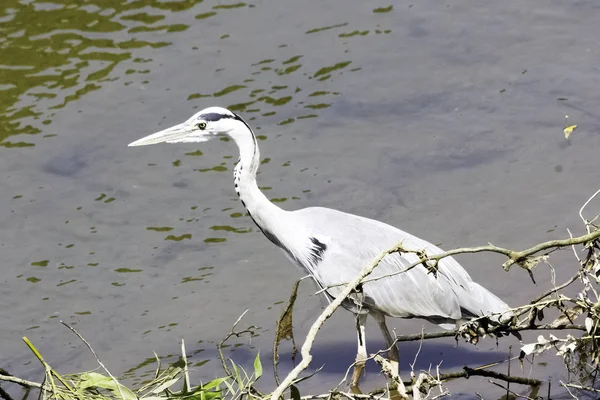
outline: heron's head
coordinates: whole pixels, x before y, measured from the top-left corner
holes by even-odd
[[[127,146],[140,146],[160,143],[203,142],[220,135],[226,135],[241,124],[245,125],[241,118],[227,109],[220,107],[211,107],[198,112],[186,121],[182,123],[160,131],[132,142]]]

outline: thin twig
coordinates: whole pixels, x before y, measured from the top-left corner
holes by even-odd
[[[530,304],[534,304],[556,292],[563,289],[571,284],[575,281],[576,281],[580,274],[576,274],[568,280],[562,284],[549,290],[531,301]]]
[[[508,363],[507,370],[507,374],[510,378],[511,374],[511,365],[512,349],[512,345],[509,345]],[[506,391],[506,399],[508,399],[510,394],[510,381],[507,382]]]
[[[583,216],[583,211],[592,200],[599,194],[600,194],[600,189],[594,193],[583,205],[580,209],[579,211],[579,215],[585,226],[588,233],[590,232],[589,226],[591,222],[586,220]]]
[[[42,384],[35,382],[29,381],[19,378],[11,376],[0,374],[0,381],[5,381],[15,383],[25,388],[42,388]]]
[[[50,382],[50,388],[55,395],[57,392],[57,388],[53,377],[56,377],[67,389],[72,390],[71,388],[57,372],[53,370],[49,364],[45,360],[41,354],[37,349],[31,342],[27,337],[23,336],[22,339],[38,359],[44,367],[45,371],[45,376]],[[45,384],[43,387],[43,391],[47,390]]]
[[[421,335],[421,340],[419,344],[419,347],[416,353],[412,364],[409,364],[411,368],[411,370],[414,374],[414,366],[416,365],[417,359],[419,355],[422,348],[423,342],[424,329],[422,326]],[[396,336],[397,338],[397,335]]]
[[[459,378],[467,378],[467,379],[471,376],[481,376],[488,377],[514,383],[531,386],[537,386],[542,384],[542,381],[535,379],[515,376],[511,376],[497,372],[483,369],[473,369],[465,366],[462,371],[455,372],[451,373],[441,374],[440,376],[440,380],[447,380]]]
[[[190,380],[189,375],[188,364],[184,339],[182,339],[181,342],[181,348],[182,358],[184,365],[183,376],[184,374],[184,392],[187,393],[191,392]]]
[[[91,346],[81,334],[75,329],[71,326],[61,320],[60,322],[74,333],[87,347],[95,358],[98,363],[113,381],[117,387],[122,400],[126,400],[121,388],[121,385],[101,361]]]
[[[415,382],[412,386],[411,388],[413,397],[414,400],[421,400],[421,393],[420,391],[421,387],[426,379],[428,380],[428,374],[422,373],[420,373]]]
[[[585,331],[585,326],[578,324],[569,324],[554,326],[551,324],[546,324],[542,325],[524,326],[510,328],[506,328],[505,332],[515,332],[535,330],[578,330]],[[456,329],[451,331],[442,331],[427,333],[423,333],[408,335],[397,336],[395,339],[395,343],[402,342],[424,340],[447,337],[455,337],[457,333]]]
[[[582,265],[581,262],[581,260],[578,254],[577,253],[576,249],[574,245],[571,246],[575,258],[577,259],[580,265]],[[568,232],[570,238],[573,238],[573,236],[570,230],[570,229],[567,228],[567,232]]]
[[[590,387],[583,386],[574,384],[566,383],[561,383],[562,386],[575,389],[582,390],[594,393],[600,393],[600,390]]]
[[[498,253],[506,256],[510,259],[503,264],[503,267],[507,272],[513,264],[522,262],[528,257],[545,250],[549,250],[553,251],[561,248],[589,242],[600,238],[600,230],[578,237],[547,241],[527,249],[520,251],[515,251],[490,244],[486,246],[482,246],[466,248],[458,248],[432,255],[428,255],[424,254],[424,250],[406,249],[401,246],[399,250],[401,252],[420,254],[419,260],[414,262],[406,268],[392,273],[370,278],[363,281],[362,284],[383,279],[405,273],[418,266],[430,261],[438,261],[445,258],[461,254],[470,254],[484,252],[489,252]],[[322,291],[337,286],[342,286],[346,283],[333,285],[321,290]]]
[[[331,398],[333,396],[337,395],[345,397],[348,399],[354,399],[375,400],[379,400],[384,397],[373,394],[367,394],[351,393],[335,390],[337,391],[332,391],[328,393],[317,395],[309,395],[300,397],[301,400],[323,400]]]
[[[529,400],[538,400],[538,398],[533,398],[528,396],[524,396],[517,393],[509,389],[509,384],[508,382],[506,387],[498,383],[491,380],[488,381],[488,382],[502,389],[507,391],[506,399],[511,399],[510,395],[512,395],[514,399],[521,398]]]
[[[450,395],[450,393],[448,390],[437,395],[430,399],[432,400],[436,400],[442,398],[443,398]]]
[[[4,400],[13,400],[9,393],[7,392],[0,386],[0,398]]]
[[[560,385],[564,387],[572,398],[576,400],[579,400],[579,398],[573,394],[568,386],[561,381],[560,380]]]
[[[233,376],[233,372],[227,367],[226,361],[222,350],[223,346],[227,340],[234,336],[239,337],[244,334],[249,333],[252,335],[255,331],[251,330],[257,328],[254,326],[250,326],[246,329],[242,331],[236,332],[235,330],[236,326],[240,323],[241,319],[248,313],[249,309],[247,309],[241,314],[233,325],[229,333],[217,346],[217,348],[222,366],[224,370],[229,376]]]
[[[448,390],[443,387],[442,382],[440,378],[440,367],[443,361],[443,360],[438,364],[436,366],[436,377],[437,387],[439,388],[440,394],[439,394],[432,399],[432,400],[444,397],[450,394]]]
[[[8,375],[0,374],[0,381],[3,381],[15,383],[25,388],[32,388],[41,389],[42,385],[40,383],[34,382]]]

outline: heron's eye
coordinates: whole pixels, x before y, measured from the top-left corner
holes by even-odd
[[[198,129],[203,130],[205,129],[207,125],[206,122],[201,122],[197,124]]]

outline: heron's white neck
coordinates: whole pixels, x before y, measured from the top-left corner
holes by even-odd
[[[256,175],[260,161],[260,154],[255,135],[242,121],[238,121],[237,127],[229,132],[229,136],[233,139],[239,148],[240,156],[239,161],[234,170],[234,184],[236,192],[242,203],[254,221],[267,237],[277,245],[281,245],[280,241],[276,238],[280,236],[281,222],[280,218],[285,211],[270,202],[257,186],[256,179]]]

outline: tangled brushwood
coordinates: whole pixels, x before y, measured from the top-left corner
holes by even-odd
[[[300,376],[308,367],[312,359],[312,345],[320,329],[347,296],[369,280],[369,276],[385,256],[397,252],[414,252],[420,260],[398,274],[422,264],[435,275],[438,261],[444,258],[460,254],[486,252],[500,253],[508,258],[502,266],[506,270],[519,265],[533,281],[535,268],[542,264],[547,265],[553,273],[558,269],[575,271],[564,283],[557,284],[552,278],[553,287],[533,299],[527,304],[512,309],[510,314],[489,315],[471,320],[454,331],[426,333],[396,337],[396,342],[421,341],[421,347],[427,339],[453,337],[475,343],[484,335],[499,337],[513,335],[521,340],[521,331],[541,331],[536,342],[521,344],[519,359],[523,361],[548,352],[556,355],[564,365],[568,379],[553,384],[575,398],[600,396],[597,379],[600,369],[600,216],[586,219],[583,212],[593,204],[598,208],[600,189],[584,203],[579,212],[585,233],[576,237],[567,231],[569,238],[541,243],[527,250],[515,251],[491,245],[471,248],[461,248],[434,255],[428,254],[421,249],[407,249],[401,243],[385,252],[363,269],[325,309],[312,325],[300,351],[301,360],[286,377],[280,380],[277,371],[279,343],[283,340],[293,339],[292,312],[297,293],[298,282],[294,287],[290,300],[277,324],[273,362],[277,387],[270,390],[259,390],[257,383],[263,372],[260,357],[256,357],[252,372],[248,373],[233,361],[226,359],[222,349],[229,338],[255,334],[252,326],[238,332],[236,328],[244,314],[236,322],[231,331],[218,346],[224,377],[195,386],[190,383],[185,348],[182,341],[182,355],[179,361],[162,371],[157,356],[157,369],[153,380],[136,389],[127,388],[107,369],[84,338],[71,327],[67,325],[86,345],[94,355],[102,372],[86,372],[75,374],[61,375],[49,365],[30,341],[24,338],[27,345],[44,367],[45,373],[42,383],[27,381],[10,375],[7,371],[0,369],[0,381],[23,386],[26,399],[31,390],[38,390],[42,399],[79,400],[89,399],[152,400],[173,399],[210,400],[251,398],[278,400],[284,398],[307,399],[434,399],[450,395],[445,383],[454,379],[482,376],[490,378],[491,384],[502,387],[507,398],[516,397],[542,399],[550,398],[539,394],[543,381],[510,374],[510,367],[507,373],[501,373],[486,367],[475,368],[465,367],[459,371],[441,373],[439,369],[424,371],[411,371],[410,381],[402,383],[398,373],[382,355],[386,348],[370,357],[381,366],[390,383],[385,388],[369,393],[347,392],[348,371],[335,388],[324,394],[300,394],[297,384],[313,375]],[[570,250],[573,254],[572,264],[559,266],[551,264],[551,254],[560,249]],[[14,400],[4,388],[0,384],[0,399]]]

